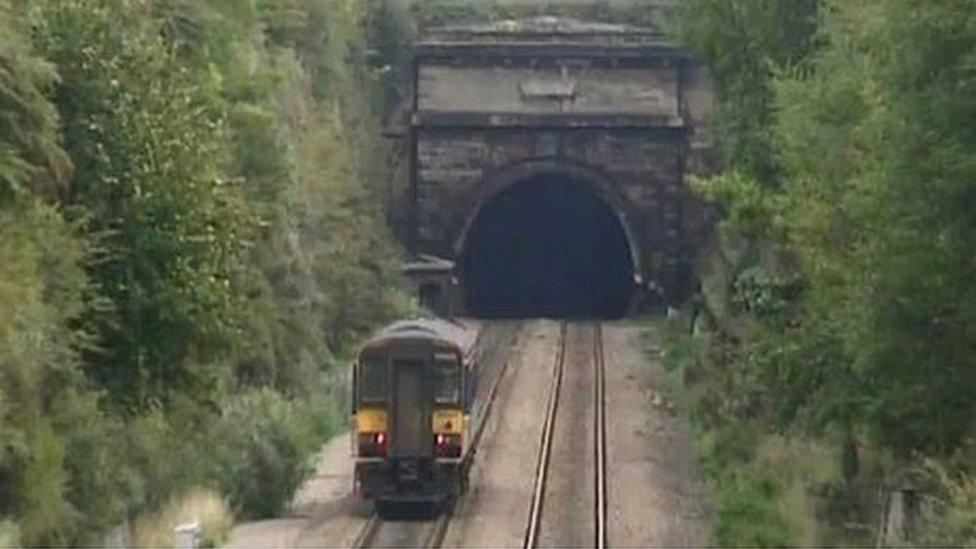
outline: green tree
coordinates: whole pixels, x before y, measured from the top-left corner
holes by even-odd
[[[71,525],[65,523],[74,512],[65,497],[70,478],[63,464],[66,448],[63,427],[53,418],[63,399],[71,398],[71,383],[78,381],[78,349],[86,340],[86,333],[73,327],[85,305],[87,280],[81,267],[86,251],[86,242],[77,238],[55,209],[39,199],[55,195],[64,185],[71,166],[59,143],[57,113],[44,96],[57,77],[51,66],[35,55],[18,31],[22,23],[5,3],[0,3],[0,124],[0,318],[0,486],[0,515],[17,516],[23,541],[33,543],[57,540]]]
[[[777,185],[780,171],[774,151],[770,129],[775,120],[775,96],[773,80],[777,70],[800,62],[812,48],[811,38],[815,30],[819,0],[688,0],[677,4],[673,31],[682,42],[692,47],[707,63],[713,78],[717,100],[714,133],[717,147],[727,168],[738,171],[766,185]]]
[[[110,315],[90,315],[88,319],[97,329],[101,351],[89,358],[90,370],[120,404],[142,406],[155,401],[167,402],[173,390],[191,393],[201,400],[214,399],[221,377],[218,359],[226,353],[240,327],[239,297],[232,286],[249,238],[249,214],[234,185],[222,173],[224,137],[222,119],[203,100],[197,72],[179,64],[141,8],[97,0],[40,3],[34,7],[35,35],[42,50],[57,66],[61,76],[54,97],[65,127],[65,146],[77,166],[67,201],[97,239],[103,254],[90,268],[91,276],[115,307]]]
[[[972,389],[976,380],[973,361],[976,338],[974,281],[976,277],[976,98],[976,2],[960,0],[940,2],[908,2],[895,6],[879,1],[829,9],[820,39],[826,44],[811,60],[809,72],[783,78],[779,85],[780,121],[776,131],[784,164],[790,173],[783,211],[791,226],[791,243],[801,254],[810,285],[808,314],[835,331],[850,362],[837,380],[851,379],[863,392],[848,404],[884,445],[906,457],[916,449],[945,456],[976,430]]]
[[[834,541],[865,543],[874,541],[845,525],[875,522],[873,503],[882,475],[926,456],[942,461],[964,448],[976,430],[974,350],[976,346],[976,251],[976,4],[970,0],[886,2],[821,2],[814,33],[792,43],[777,32],[783,2],[711,2],[702,0],[684,13],[683,30],[716,69],[720,108],[718,134],[733,172],[700,182],[697,187],[725,211],[703,284],[714,329],[695,365],[696,415],[711,437],[723,440],[745,426],[765,434],[786,433],[828,441],[841,447],[846,482],[808,488],[821,493],[820,514],[844,523]],[[750,451],[737,455],[711,449],[727,458],[714,476],[721,492],[754,472]],[[877,474],[873,480],[858,477],[858,449],[867,447]],[[972,472],[972,461],[953,467],[962,494]]]
[[[54,67],[32,51],[28,42],[16,31],[23,23],[6,1],[0,3],[0,17],[4,23],[0,28],[0,127],[2,143],[0,150],[0,206],[5,206],[26,195],[42,196],[50,199],[56,197],[58,191],[64,188],[73,167],[60,142],[59,120],[55,109],[44,95],[59,78]]]
[[[379,68],[366,68],[365,7],[356,1],[277,2],[57,0],[0,2],[0,308],[0,540],[13,545],[99,545],[106,530],[165,504],[194,486],[217,486],[244,516],[266,516],[280,509],[309,470],[308,456],[341,425],[345,379],[334,369],[357,339],[400,309],[395,274],[396,251],[389,241],[373,191],[384,178],[379,137]]]
[[[206,88],[215,108],[225,113],[231,145],[228,169],[242,184],[248,203],[261,224],[249,259],[261,270],[242,281],[243,292],[252,297],[244,307],[246,329],[235,359],[240,377],[250,385],[270,384],[289,393],[310,391],[315,378],[362,333],[397,310],[392,293],[395,252],[382,225],[384,193],[390,166],[375,159],[389,156],[389,146],[380,142],[379,102],[377,71],[366,66],[365,7],[357,1],[326,1],[237,5],[220,2],[158,2],[153,7],[169,38],[185,63],[206,68],[212,76]]]

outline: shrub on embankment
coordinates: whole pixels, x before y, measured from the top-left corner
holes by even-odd
[[[196,486],[214,489],[242,516],[268,516],[284,505],[309,468],[309,457],[326,437],[340,427],[342,363],[356,339],[403,307],[395,282],[395,251],[382,224],[385,154],[380,140],[378,107],[384,98],[367,44],[368,5],[352,0],[296,2],[245,2],[145,0],[0,0],[0,542],[13,545],[99,545],[106,531],[161,509]]]
[[[701,260],[702,292],[673,323],[665,350],[673,373],[681,382],[689,415],[698,432],[700,455],[718,500],[717,541],[720,545],[748,545],[917,543],[966,546],[976,543],[971,513],[976,423],[976,170],[976,4],[971,0],[889,2],[781,1],[720,2],[692,0],[679,9],[679,34],[711,64],[717,96],[716,122],[712,130],[728,171],[693,183],[724,214],[712,245]]]

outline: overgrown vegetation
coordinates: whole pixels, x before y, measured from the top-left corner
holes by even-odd
[[[546,14],[653,25],[674,14],[676,36],[698,52],[711,68],[718,99],[714,135],[727,171],[695,185],[726,214],[700,268],[703,294],[667,326],[666,361],[678,384],[717,503],[716,542],[721,545],[875,545],[886,510],[882,495],[907,483],[925,496],[909,544],[976,546],[976,407],[976,157],[976,3],[972,0],[732,0],[541,2],[434,0],[0,0],[0,545],[101,545],[106,532],[124,523],[138,526],[130,543],[167,544],[169,529],[153,527],[194,513],[212,516],[209,542],[225,536],[228,508],[239,516],[269,516],[279,510],[308,471],[308,457],[338,425],[344,398],[337,368],[361,334],[402,310],[382,205],[395,196],[389,167],[401,161],[380,139],[382,122],[405,98],[409,41],[417,26]]]
[[[900,542],[955,546],[976,544],[971,509],[976,461],[976,316],[976,4],[970,0],[883,2],[690,0],[679,11],[679,35],[701,53],[712,69],[719,101],[715,134],[727,171],[694,184],[725,213],[711,249],[702,260],[702,296],[669,330],[668,359],[686,394],[686,407],[699,433],[699,448],[719,506],[716,540],[720,545],[869,545]],[[921,496],[920,504],[906,511],[911,528],[887,537],[882,526],[890,509],[882,496],[903,488]]]
[[[661,27],[666,18],[674,11],[675,2],[671,0],[524,0],[482,0],[473,2],[469,0],[402,0],[415,26],[422,28],[461,23],[486,22],[538,16],[559,16],[591,21]]]
[[[344,398],[338,369],[357,338],[404,307],[395,279],[396,252],[382,223],[389,153],[378,131],[387,91],[377,61],[369,58],[378,5],[349,0],[242,2],[163,0],[0,0],[0,543],[7,545],[101,544],[105,531],[155,511],[161,517],[200,485],[215,489],[240,516],[268,516],[279,510],[308,471],[308,457],[338,425]]]

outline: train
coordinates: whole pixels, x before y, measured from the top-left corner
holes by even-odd
[[[476,429],[471,417],[484,409],[484,391],[478,387],[486,349],[484,329],[477,323],[438,318],[402,320],[385,327],[362,345],[352,366],[352,401],[351,432],[355,463],[354,476],[356,490],[364,500],[373,502],[378,508],[399,503],[422,503],[442,505],[457,497],[466,487],[474,452]]]

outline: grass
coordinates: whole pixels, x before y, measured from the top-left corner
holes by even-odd
[[[15,523],[9,520],[0,521],[0,547],[20,547],[21,545],[19,529]]]
[[[139,547],[173,547],[175,540],[174,530],[178,525],[197,522],[201,528],[199,541],[200,547],[214,547],[224,543],[233,525],[233,516],[227,501],[213,490],[202,488],[193,488],[179,496],[173,498],[159,510],[139,517],[135,522],[132,532],[132,545]]]
[[[717,366],[708,363],[708,336],[692,334],[685,316],[679,311],[673,318],[650,318],[642,320],[644,350],[650,355],[659,355],[671,381],[671,399],[692,428],[698,460],[708,482],[715,504],[714,541],[721,546],[752,547],[813,546],[821,539],[818,511],[821,500],[817,494],[817,487],[836,482],[840,478],[839,461],[827,442],[768,433],[745,421],[712,421],[711,405],[705,396],[717,388],[711,387],[710,368]]]
[[[969,464],[954,467],[950,467],[932,460],[925,460],[920,469],[930,496],[926,506],[926,519],[921,527],[916,540],[920,546],[941,546],[976,547],[976,476],[966,470],[972,468],[972,461],[976,447],[976,439],[970,439],[960,452],[964,459],[970,460]]]

